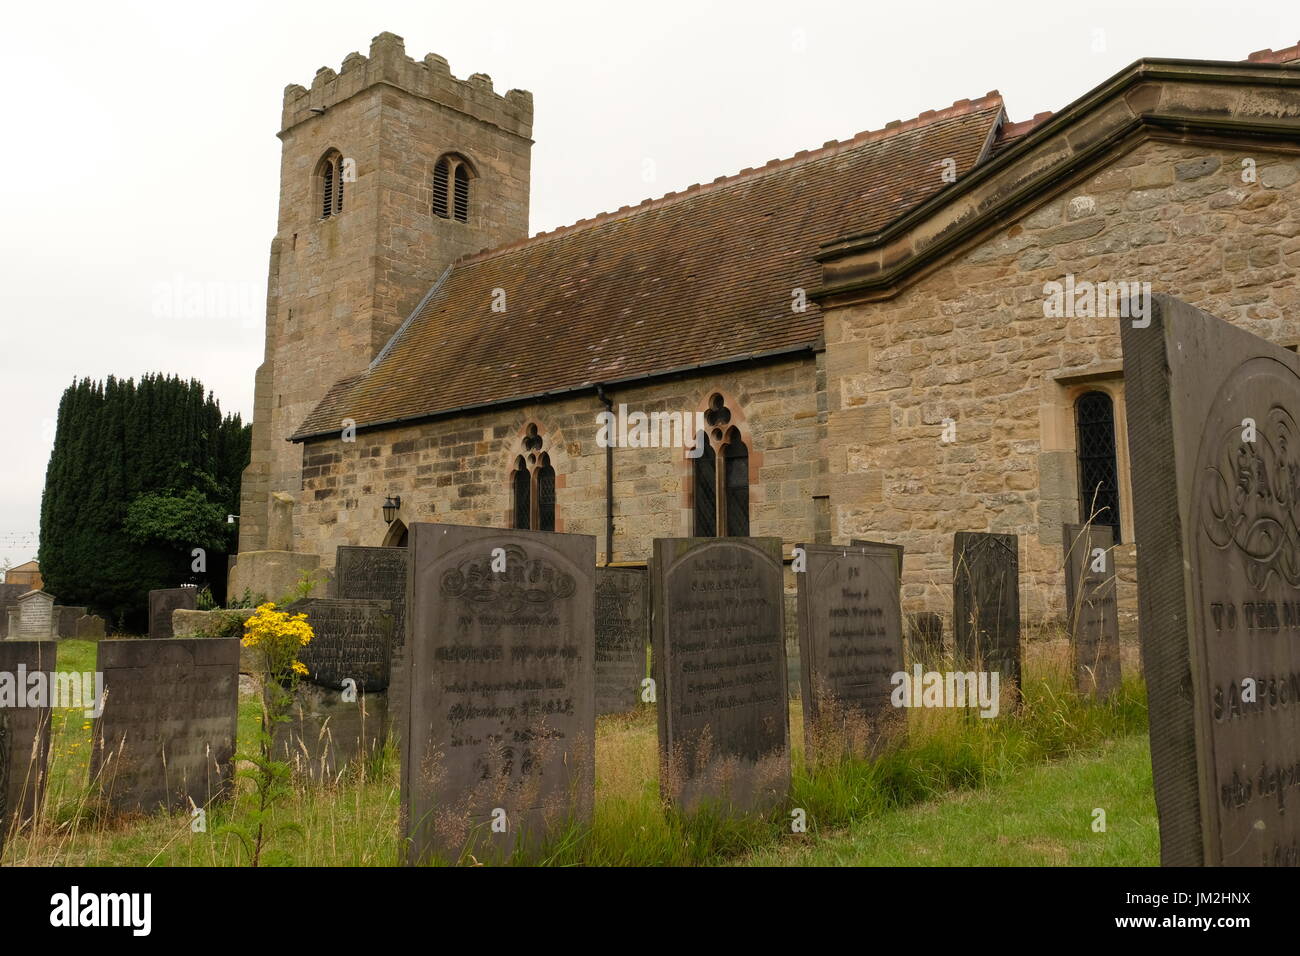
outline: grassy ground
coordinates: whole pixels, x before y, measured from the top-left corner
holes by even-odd
[[[532,861],[551,865],[884,864],[1006,864],[1087,863],[1142,865],[1158,862],[1146,735],[1145,693],[1135,679],[1105,705],[1079,699],[1070,689],[1062,647],[1045,642],[1026,644],[1024,702],[1019,711],[986,721],[955,710],[910,710],[905,741],[875,761],[839,760],[811,769],[804,764],[801,714],[797,700],[791,710],[793,774],[789,801],[765,816],[740,817],[704,812],[688,818],[664,808],[659,798],[656,732],[652,712],[600,719],[597,734],[597,802],[592,825],[563,831]],[[9,840],[3,863],[24,865],[242,865],[245,861],[236,839],[220,830],[225,821],[246,819],[246,800],[209,808],[207,832],[192,833],[188,814],[162,814],[128,819],[99,812],[86,785],[91,727],[80,711],[58,711],[54,721],[46,813],[34,828]],[[399,863],[397,764],[392,758],[331,786],[298,785],[276,819],[301,825],[301,834],[283,834],[263,860],[271,865],[330,866],[393,865]],[[91,642],[65,641],[60,644],[60,669],[93,671],[95,650]],[[260,716],[257,697],[240,698],[240,737],[248,742]],[[1107,833],[1092,833],[1092,810],[1107,810]],[[809,832],[791,833],[791,811],[802,810]]]

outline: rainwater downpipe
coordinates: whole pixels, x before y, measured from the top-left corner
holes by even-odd
[[[613,553],[614,522],[613,457],[614,437],[617,433],[612,426],[607,429],[605,486],[606,492],[606,546],[605,551],[606,557],[605,566],[612,564]],[[595,387],[599,399],[605,406],[607,412],[613,415],[613,400],[606,395],[602,384],[597,383]]]

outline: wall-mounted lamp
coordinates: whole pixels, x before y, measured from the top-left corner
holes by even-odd
[[[401,500],[400,496],[388,496],[382,507],[383,516],[386,523],[390,524],[395,520],[397,513],[401,506]]]
[[[227,523],[233,525],[240,516],[233,514],[227,514]]]

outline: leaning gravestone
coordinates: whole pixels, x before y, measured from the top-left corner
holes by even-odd
[[[7,712],[9,719],[10,759],[7,783],[7,815],[0,830],[25,823],[35,816],[41,803],[46,785],[53,699],[49,696],[54,690],[45,679],[43,697],[31,697],[35,685],[28,680],[34,674],[49,674],[56,669],[56,645],[48,641],[11,639],[0,643],[0,710]],[[93,704],[81,701],[88,710]]]
[[[54,612],[55,597],[42,591],[33,590],[26,593],[18,599],[19,619],[19,630],[18,637],[24,639],[52,639],[57,637],[57,618]]]
[[[1156,295],[1141,328],[1125,319],[1121,331],[1128,408],[1142,409],[1129,420],[1139,587],[1139,617],[1162,861],[1166,865],[1300,865],[1300,526],[1300,496],[1300,357],[1167,296]]]
[[[406,548],[380,547],[339,546],[336,551],[335,586],[337,598],[344,599],[382,600],[389,602],[393,618],[390,681],[387,701],[389,726],[396,742],[405,723],[405,706],[409,691],[407,683],[408,669],[406,659],[406,593],[408,552]]]
[[[953,566],[953,602],[954,652],[958,663],[969,665],[978,662],[985,671],[998,674],[1001,685],[1011,681],[1018,701],[1021,668],[1018,555],[1018,540],[1015,535],[972,532],[957,532],[954,539]]]
[[[646,655],[649,638],[648,573],[644,569],[599,567],[595,571],[595,668],[597,716],[634,710],[641,698],[642,683],[646,675]]]
[[[790,778],[787,675],[785,662],[783,575],[780,538],[655,538],[652,571],[654,676],[658,698],[661,793],[686,812],[711,802],[738,810],[765,808],[785,798]]]
[[[148,591],[149,639],[172,639],[174,635],[172,620],[173,611],[180,609],[193,610],[197,608],[198,589],[193,587],[173,588]]]
[[[803,665],[803,705],[806,754],[819,756],[871,756],[905,722],[903,714],[892,705],[893,676],[904,669],[900,594],[901,549],[889,545],[855,542],[854,546],[805,545],[806,571],[797,575],[800,648]]]
[[[386,738],[393,621],[389,601],[305,599],[293,602],[281,609],[290,614],[304,613],[314,633],[311,641],[300,649],[297,656],[308,672],[297,685],[288,721],[277,724],[274,735],[276,758],[290,763],[304,776],[317,780],[332,780],[356,758],[377,756]]]
[[[437,855],[454,861],[467,851],[477,859],[499,858],[546,835],[556,825],[589,819],[594,801],[594,583],[595,539],[591,536],[416,523],[410,527],[407,623],[410,635],[411,700],[408,731],[403,735],[402,802],[412,864]]]
[[[1110,526],[1065,524],[1064,531],[1066,593],[1068,622],[1076,687],[1080,694],[1104,698],[1119,688],[1121,682],[1119,636],[1114,558],[1114,532]]]
[[[97,670],[102,673],[106,698],[102,715],[95,722],[90,777],[112,809],[128,812],[189,809],[191,801],[201,808],[231,791],[233,780],[233,759],[237,729],[239,638],[100,641],[97,645]]]

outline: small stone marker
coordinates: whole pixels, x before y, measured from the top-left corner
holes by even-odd
[[[435,855],[455,861],[466,851],[480,861],[503,857],[522,845],[529,846],[566,821],[587,821],[594,802],[594,589],[595,539],[591,536],[416,523],[409,528],[408,628],[410,633],[411,703],[408,732],[403,735],[402,806],[410,841],[409,861],[417,864]]]
[[[884,544],[855,542],[852,546],[800,545],[806,552],[806,572],[796,574],[803,682],[802,694],[806,753],[815,757],[870,756],[905,722],[905,715],[891,704],[894,675],[904,670],[900,590],[901,548]]]
[[[959,664],[970,665],[979,662],[984,671],[998,673],[1000,685],[1012,684],[1018,701],[1021,668],[1018,555],[1018,540],[1016,535],[958,531],[955,536],[953,557],[954,653]]]
[[[105,621],[97,615],[84,615],[77,620],[75,636],[80,639],[102,639],[106,636]]]
[[[1300,545],[1296,483],[1300,470],[1300,357],[1168,296],[1154,295],[1143,328],[1122,320],[1121,330],[1127,405],[1141,411],[1129,418],[1139,590],[1139,619],[1162,862],[1166,865],[1300,865]]]
[[[655,538],[651,589],[656,606],[653,618],[653,665],[658,698],[661,794],[687,812],[709,803],[740,811],[770,807],[787,797],[790,777],[787,674],[785,656],[782,552],[780,538]]]
[[[909,634],[909,652],[912,660],[936,662],[943,656],[944,650],[943,634],[944,626],[942,615],[934,612],[917,612],[913,617]]]
[[[1080,694],[1104,698],[1118,689],[1121,683],[1119,633],[1115,583],[1114,532],[1110,526],[1065,524],[1064,529],[1065,570],[1067,610],[1076,686]]]
[[[407,548],[339,546],[336,551],[335,582],[336,596],[341,599],[388,600],[393,618],[390,681],[387,701],[389,726],[396,740],[405,724],[406,703],[409,696],[407,680],[409,670],[406,659],[406,595],[408,552]]]
[[[597,567],[595,581],[595,654],[596,716],[633,711],[641,700],[642,683],[647,674],[647,648],[649,640],[648,570],[634,568]]]
[[[9,639],[0,644],[0,709],[8,713],[10,752],[5,821],[0,830],[22,824],[34,818],[42,801],[47,781],[48,758],[54,689],[46,678],[43,698],[35,699],[31,696],[34,686],[28,679],[35,674],[48,674],[56,669],[56,644],[43,640],[25,640]]]
[[[188,810],[191,802],[202,808],[230,792],[237,727],[239,638],[193,639],[107,640],[97,643],[97,668],[103,675],[106,699],[102,716],[95,723],[90,777],[111,807],[119,811]]]
[[[276,725],[274,735],[277,758],[293,764],[304,775],[315,780],[333,780],[355,758],[377,755],[386,739],[393,618],[388,600],[307,599],[295,601],[281,609],[289,614],[306,613],[314,638],[299,650],[298,658],[310,671],[297,685],[289,720]]]
[[[174,588],[151,590],[148,594],[149,616],[149,639],[169,639],[174,636],[172,620],[173,612],[177,609],[193,610],[197,608],[198,589],[193,587]]]
[[[18,637],[24,639],[52,639],[57,637],[57,619],[54,613],[55,597],[45,592],[32,590],[26,593],[18,599],[19,618]]]

